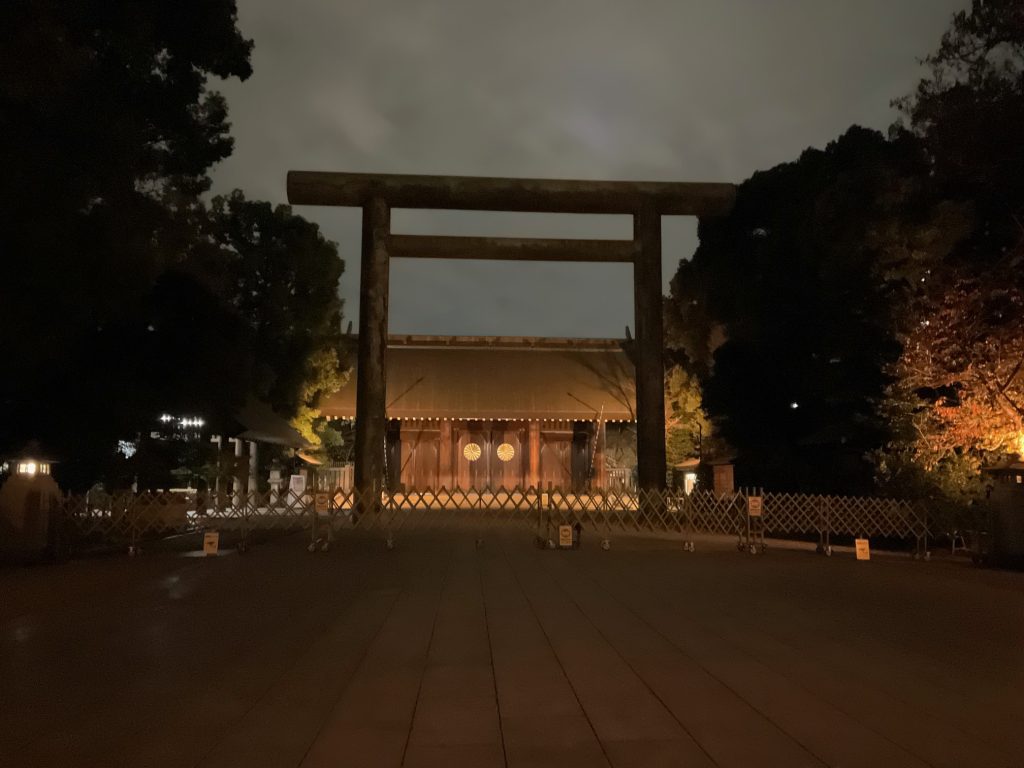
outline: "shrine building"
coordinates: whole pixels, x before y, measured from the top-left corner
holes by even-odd
[[[514,337],[424,336],[391,336],[386,353],[386,475],[389,487],[406,491],[440,489],[556,488],[572,492],[627,488],[633,484],[636,461],[636,401],[634,368],[622,341],[606,339],[550,339]],[[320,405],[323,414],[332,419],[356,419],[356,376],[353,372],[347,385]]]

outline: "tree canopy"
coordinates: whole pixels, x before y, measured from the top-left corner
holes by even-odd
[[[913,94],[897,102],[903,116],[892,133],[913,135],[923,144],[931,161],[929,183],[962,211],[969,211],[968,225],[956,247],[946,252],[930,252],[931,267],[917,293],[905,304],[899,337],[904,352],[892,369],[895,380],[889,402],[900,437],[880,452],[880,468],[892,486],[930,482],[947,495],[959,493],[982,464],[1009,454],[1024,454],[1024,202],[1024,150],[1018,137],[1024,134],[1024,6],[1010,0],[974,0],[970,9],[955,15],[936,52],[924,59],[930,71]]]
[[[1024,6],[1013,0],[974,0],[970,9],[955,15],[936,52],[924,59],[929,72],[912,95],[895,102],[902,116],[887,136],[854,127],[823,150],[807,150],[798,160],[755,175],[741,186],[734,212],[725,220],[701,223],[699,251],[677,271],[666,311],[671,345],[685,349],[704,386],[704,405],[718,432],[737,449],[740,482],[790,489],[854,492],[870,489],[872,476],[889,492],[958,494],[974,486],[981,463],[1024,449],[1024,282],[1024,149],[1017,138],[1024,133]]]
[[[61,458],[60,479],[75,486],[100,477],[117,441],[145,432],[159,412],[202,414],[215,428],[226,424],[250,395],[262,396],[286,415],[296,415],[339,377],[341,307],[336,288],[343,268],[334,245],[286,207],[246,200],[240,193],[206,202],[211,167],[232,152],[225,99],[208,85],[213,78],[248,78],[252,45],[238,30],[235,0],[86,0],[70,3],[48,0],[11,0],[0,9],[0,152],[4,173],[0,175],[0,248],[6,268],[0,291],[0,353],[6,372],[0,380],[0,451],[16,450],[36,438]]]
[[[671,340],[682,346],[704,374],[704,403],[720,434],[739,452],[740,482],[791,489],[832,490],[870,486],[871,470],[863,455],[883,439],[886,427],[875,411],[888,382],[883,370],[899,353],[889,331],[892,321],[887,284],[878,277],[884,254],[872,235],[890,214],[892,201],[914,193],[909,179],[923,160],[910,142],[889,142],[879,133],[855,127],[823,151],[807,150],[797,161],[755,175],[740,187],[735,207],[729,218],[701,223],[700,246],[691,261],[682,262],[673,280],[668,314]]]
[[[337,290],[344,267],[335,245],[320,234],[318,226],[292,213],[289,206],[249,201],[237,190],[231,196],[214,198],[210,219],[210,236],[220,247],[229,293],[224,297],[247,323],[252,348],[258,351],[255,393],[281,413],[295,416],[297,426],[310,443],[320,443],[312,422],[319,415],[315,407],[322,395],[333,393],[345,383],[341,301]]]

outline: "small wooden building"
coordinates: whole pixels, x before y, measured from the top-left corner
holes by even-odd
[[[633,365],[619,340],[503,337],[390,336],[387,354],[387,404],[386,469],[389,487],[405,490],[536,487],[581,491],[624,487],[631,483],[635,464],[635,390]],[[321,405],[322,413],[333,419],[355,419],[355,375],[348,385]]]

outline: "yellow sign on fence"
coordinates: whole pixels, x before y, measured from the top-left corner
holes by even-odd
[[[330,494],[325,492],[319,492],[315,494],[314,499],[315,512],[318,514],[327,514],[329,510]]]
[[[571,548],[573,544],[573,527],[570,525],[560,525],[558,529],[558,543],[560,548]]]
[[[865,538],[855,539],[855,545],[856,559],[865,561],[870,560],[870,555],[869,540]]]
[[[206,556],[215,556],[218,554],[219,546],[219,532],[215,531],[208,531],[204,533],[203,542],[203,551]]]
[[[763,512],[763,497],[759,496],[750,496],[748,499],[748,514],[752,517],[761,517]]]

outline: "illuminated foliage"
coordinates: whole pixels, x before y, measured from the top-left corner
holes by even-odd
[[[666,456],[669,467],[675,466],[686,459],[697,458],[701,455],[703,441],[711,439],[711,426],[703,411],[700,384],[696,376],[688,372],[683,365],[674,365],[666,373],[666,400],[665,404],[666,424]]]
[[[929,153],[932,188],[950,200],[946,211],[961,222],[955,247],[925,249],[927,270],[921,272],[917,290],[905,292],[899,337],[904,351],[892,370],[895,380],[887,403],[899,436],[878,455],[880,478],[888,482],[915,474],[945,497],[983,494],[976,471],[983,465],[1024,450],[1024,146],[1019,139],[1024,133],[1024,6],[1014,0],[974,0],[969,10],[956,14],[937,51],[924,60],[931,70],[912,95],[897,102],[904,116],[894,133],[912,131]]]
[[[911,330],[904,337],[904,350],[896,369],[903,386],[914,391],[929,404],[919,414],[918,452],[924,465],[929,468],[950,451],[964,450],[988,453],[1010,453],[1018,451],[1020,435],[1024,434],[1024,310],[1023,286],[1010,284],[1011,270],[968,276],[956,270],[930,292]],[[1019,259],[1014,260],[1016,270],[1020,269]]]

